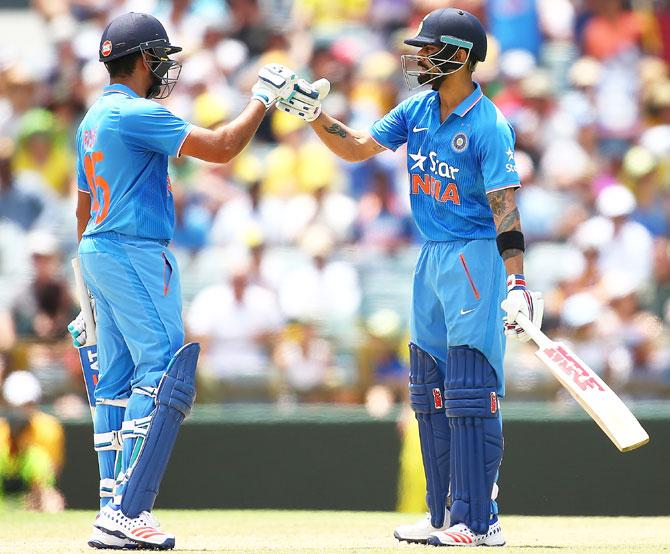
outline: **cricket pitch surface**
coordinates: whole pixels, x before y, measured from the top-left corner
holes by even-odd
[[[413,521],[420,516],[393,513],[305,511],[209,510],[158,510],[154,511],[164,529],[176,535],[176,552],[265,552],[298,554],[305,552],[362,553],[395,552],[412,554],[437,551],[435,547],[400,543],[392,537],[394,526]],[[500,521],[508,544],[501,552],[536,553],[597,553],[633,552],[647,553],[670,552],[670,517],[548,517],[502,516]],[[52,553],[97,552],[86,545],[95,513],[87,511],[68,511],[56,514],[48,514],[0,510],[0,553]]]

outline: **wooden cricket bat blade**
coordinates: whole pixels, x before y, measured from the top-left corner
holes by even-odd
[[[517,321],[531,337],[538,346],[536,355],[549,369],[561,384],[594,420],[621,452],[633,450],[649,442],[650,437],[626,405],[598,375],[565,344],[551,340],[523,314],[518,314]]]

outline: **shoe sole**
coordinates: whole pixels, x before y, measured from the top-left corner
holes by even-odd
[[[427,544],[428,540],[429,539],[416,539],[404,537],[401,537],[395,530],[394,532],[394,538],[401,542],[405,542],[411,544],[423,544],[423,545]]]
[[[478,545],[470,544],[459,543],[455,544],[447,544],[441,543],[437,537],[430,537],[426,542],[427,545],[438,547],[481,547],[498,547],[505,546],[507,542],[503,542],[499,544],[489,544],[483,543]]]
[[[138,549],[140,545],[135,543],[122,546],[120,545],[111,545],[95,540],[91,540],[87,542],[89,547],[97,549],[125,550],[133,550]]]
[[[104,532],[115,536],[124,540],[130,540],[134,542],[138,545],[136,548],[146,550],[170,550],[175,548],[175,539],[169,539],[164,543],[159,545],[159,544],[150,543],[129,537],[122,532],[108,529],[97,525],[94,525],[99,529]]]

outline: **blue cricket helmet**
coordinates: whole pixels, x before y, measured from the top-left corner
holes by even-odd
[[[170,94],[178,79],[181,68],[181,64],[167,56],[180,52],[182,48],[171,44],[166,31],[160,21],[151,15],[143,13],[129,12],[116,18],[109,23],[102,34],[99,50],[99,61],[107,63],[125,56],[140,52],[147,63],[155,81],[147,93],[147,98],[166,98]]]
[[[142,45],[146,45],[150,43],[152,47],[160,47],[165,49],[165,54],[172,54],[180,52],[182,48],[171,44],[166,31],[160,21],[151,15],[143,13],[129,12],[116,18],[109,23],[102,34],[99,51],[99,61],[106,62],[140,51]]]
[[[485,29],[477,17],[466,11],[455,8],[445,8],[432,11],[422,20],[417,35],[404,41],[406,45],[421,47],[430,44],[440,46],[448,45],[470,48],[470,58],[476,61],[484,61],[487,53],[487,38]]]
[[[477,62],[485,61],[487,50],[487,38],[485,29],[476,17],[468,12],[455,8],[445,8],[432,11],[421,22],[417,35],[404,41],[408,45],[421,48],[429,45],[436,46],[439,50],[428,55],[406,54],[401,56],[404,77],[410,90],[426,84],[432,84],[433,90],[438,90],[445,77],[459,70],[467,64],[472,70]],[[465,62],[456,58],[457,52],[461,49],[467,50]]]

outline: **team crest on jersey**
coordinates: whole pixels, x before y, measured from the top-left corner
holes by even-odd
[[[105,40],[101,46],[101,56],[106,57],[110,55],[112,51],[112,42],[109,40]]]
[[[455,152],[460,153],[466,150],[468,146],[469,142],[467,135],[463,131],[459,132],[452,138],[451,145],[452,148]]]

